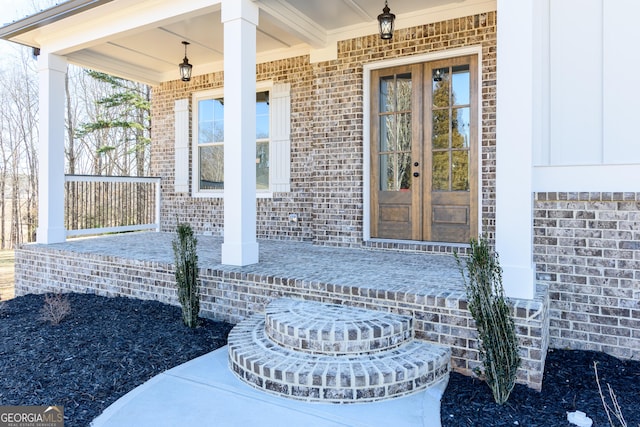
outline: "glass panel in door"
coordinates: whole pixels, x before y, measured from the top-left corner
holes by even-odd
[[[472,101],[470,64],[452,60],[450,64],[433,67],[431,71],[431,123],[430,154],[431,162],[430,169],[431,179],[430,210],[427,215],[430,218],[425,226],[429,231],[430,240],[446,242],[465,242],[469,241],[472,216],[470,201],[470,164],[472,132],[471,109]]]
[[[384,72],[375,73],[378,95],[378,104],[375,112],[377,133],[374,139],[378,141],[373,151],[375,164],[373,168],[377,177],[377,185],[372,190],[375,201],[374,209],[375,213],[373,232],[374,237],[408,239],[412,238],[412,224],[413,220],[412,205],[412,154],[414,89],[412,72],[395,69]]]

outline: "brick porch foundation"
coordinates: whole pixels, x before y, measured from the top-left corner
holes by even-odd
[[[269,302],[281,297],[287,297],[341,304],[411,316],[414,320],[415,338],[451,347],[453,370],[469,375],[480,365],[475,326],[468,310],[460,274],[452,256],[372,250],[320,247],[300,242],[261,241],[261,263],[243,268],[223,266],[207,260],[219,259],[220,239],[199,237],[202,316],[237,323],[255,313],[262,313]],[[171,246],[172,233],[143,233],[74,241],[53,245],[26,245],[16,251],[16,295],[57,291],[94,293],[106,296],[122,296],[157,300],[177,305]],[[522,365],[518,373],[518,381],[536,389],[541,387],[548,340],[548,299],[546,286],[539,286],[534,300],[515,300],[513,313],[521,348]]]

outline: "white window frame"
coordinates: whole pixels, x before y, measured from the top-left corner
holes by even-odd
[[[199,187],[200,179],[199,136],[198,125],[199,127],[199,118],[198,103],[203,100],[210,99],[224,98],[224,88],[219,88],[210,90],[195,92],[192,95],[192,176],[192,197],[197,198],[224,198],[224,190],[201,190]],[[273,85],[272,81],[264,81],[256,83],[256,93],[268,91],[271,97]],[[268,190],[256,190],[256,198],[273,198],[273,193],[271,189],[272,184],[272,180],[270,179]],[[273,143],[272,132],[271,117],[270,118],[269,141],[270,152]],[[270,170],[273,160],[270,153],[269,159],[270,165]],[[270,109],[270,117],[272,113]]]

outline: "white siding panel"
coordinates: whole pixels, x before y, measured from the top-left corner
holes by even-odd
[[[602,160],[602,22],[602,0],[562,0],[550,2],[550,159],[552,165],[600,164]]]
[[[189,99],[175,100],[174,111],[175,135],[175,177],[174,184],[176,193],[184,193],[189,191]]]
[[[638,132],[634,127],[640,116],[640,89],[638,83],[638,70],[640,70],[640,58],[637,54],[638,45],[637,26],[637,20],[640,13],[640,2],[636,0],[605,0],[603,6],[604,32],[603,36],[604,44],[604,78],[603,82],[604,94],[603,104],[604,110],[604,164],[640,163],[640,142],[638,138]]]

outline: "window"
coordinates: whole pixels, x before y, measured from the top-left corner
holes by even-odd
[[[258,191],[268,191],[270,187],[269,172],[270,138],[270,121],[269,98],[269,92],[258,92],[256,98],[256,182]]]
[[[174,110],[175,138],[175,169],[174,186],[176,193],[187,193],[191,187],[193,197],[222,197],[224,186],[224,101],[222,89],[196,93],[192,96],[192,141],[189,134],[189,99],[176,99]],[[256,176],[258,197],[269,197],[272,192],[290,192],[290,84],[286,83],[266,84],[258,84],[258,92],[256,96]],[[192,165],[189,164],[189,149],[192,153]],[[189,181],[190,176],[192,181],[190,186]]]
[[[224,188],[224,99],[220,93],[209,92],[194,95],[194,163],[194,180],[196,193],[218,192]],[[261,91],[256,94],[256,171],[257,191],[269,191],[270,185],[269,161],[270,157],[270,118],[269,91]]]

